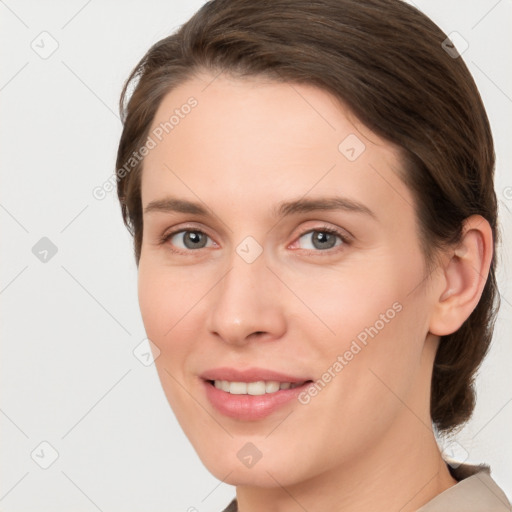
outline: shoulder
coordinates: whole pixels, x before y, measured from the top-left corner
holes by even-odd
[[[458,483],[437,496],[416,512],[490,512],[512,512],[512,507],[503,491],[491,477],[489,466],[483,464],[477,465],[462,464],[456,467],[451,466],[449,470]]]
[[[449,465],[452,476],[458,481],[458,483],[437,496],[417,511],[418,512],[512,512],[512,506],[503,491],[492,478],[490,474],[490,467],[484,464],[478,465],[461,464],[456,467]],[[222,512],[238,512],[236,497]]]
[[[230,503],[227,508],[226,508],[221,512],[238,512],[238,510],[236,498],[230,502]]]

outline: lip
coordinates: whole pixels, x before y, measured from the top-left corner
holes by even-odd
[[[297,396],[312,383],[311,379],[293,376],[278,372],[259,368],[252,368],[245,370],[240,370],[232,368],[218,368],[204,372],[201,376],[203,386],[207,399],[218,412],[228,417],[244,421],[255,421],[265,418],[292,401],[298,403]],[[242,382],[273,381],[294,383],[305,382],[304,384],[292,389],[281,390],[263,395],[234,395],[216,388],[210,381],[214,380],[227,380],[233,382]]]
[[[255,367],[242,370],[226,367],[221,367],[206,371],[199,376],[205,380],[226,380],[232,382],[246,382],[269,381],[274,381],[296,383],[303,382],[311,379],[309,376],[292,376],[279,372]]]

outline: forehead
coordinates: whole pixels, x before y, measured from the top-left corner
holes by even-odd
[[[285,156],[289,159],[296,155],[296,160],[318,148],[328,152],[328,156],[338,155],[340,141],[351,133],[362,139],[370,133],[340,101],[326,91],[308,84],[280,83],[257,77],[238,79],[222,74],[218,76],[201,75],[180,85],[166,95],[158,109],[152,124],[151,131],[164,129],[163,137],[167,147],[193,145],[197,149],[209,150],[213,147],[218,149],[217,153],[228,147],[230,160],[239,155],[246,162],[251,158],[257,158],[257,163],[267,157]],[[384,142],[371,133],[372,138],[383,146]],[[197,103],[192,109],[186,105],[191,102]],[[161,152],[157,151],[152,154],[156,156]]]
[[[252,207],[261,206],[261,197],[269,206],[283,199],[283,194],[295,197],[313,192],[317,195],[335,191],[347,196],[359,196],[374,204],[376,200],[389,204],[400,201],[402,209],[412,204],[412,198],[396,172],[401,167],[398,149],[376,135],[358,121],[348,108],[326,91],[310,85],[273,82],[257,78],[237,79],[221,75],[217,76],[203,75],[188,81],[173,89],[163,100],[154,118],[150,132],[156,143],[144,160],[142,182],[143,206],[168,192],[196,200],[201,197],[214,197],[226,204],[247,203],[248,196],[256,198]]]

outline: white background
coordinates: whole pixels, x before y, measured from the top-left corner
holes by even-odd
[[[136,297],[136,272],[131,240],[122,223],[115,191],[101,201],[94,199],[91,191],[112,175],[121,127],[116,108],[123,81],[150,45],[174,31],[202,5],[202,1],[83,0],[51,1],[1,0],[0,5],[0,106],[0,156],[2,185],[0,191],[1,259],[0,283],[2,351],[0,376],[2,393],[0,416],[2,459],[0,482],[0,511],[187,511],[221,511],[234,495],[234,488],[219,482],[207,472],[182,433],[166,401],[153,366],[143,366],[132,352],[145,337]],[[478,404],[474,417],[451,446],[460,454],[468,451],[468,462],[488,462],[499,485],[512,497],[512,390],[509,366],[512,360],[512,294],[510,273],[512,228],[511,126],[512,122],[511,25],[512,0],[448,1],[416,0],[416,4],[448,33],[456,31],[470,44],[463,56],[477,82],[491,121],[498,155],[496,189],[499,196],[503,238],[500,277],[502,304],[494,344],[478,378]],[[31,251],[42,237],[48,237],[59,251],[44,264]],[[51,48],[52,38],[59,44],[57,50],[44,60],[30,47],[40,43],[45,36],[45,49]],[[42,469],[30,456],[42,463],[50,461],[51,449],[39,444],[46,440],[58,453],[58,459],[47,469]]]

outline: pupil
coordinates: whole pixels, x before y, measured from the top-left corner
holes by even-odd
[[[314,236],[314,241],[319,243],[320,248],[324,248],[326,247],[330,248],[334,246],[333,245],[332,241],[334,238],[330,233],[322,232],[317,232],[317,234],[315,238]],[[330,237],[332,240],[329,240]]]
[[[193,246],[197,246],[201,241],[201,233],[195,232],[189,232],[188,234],[187,232],[185,239],[185,244],[188,240]]]

